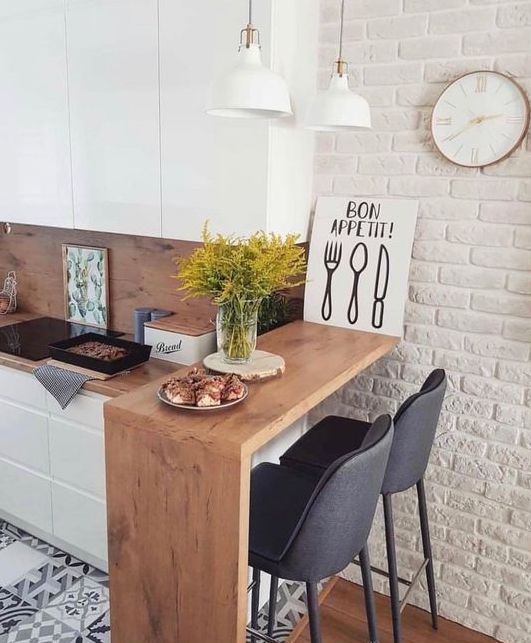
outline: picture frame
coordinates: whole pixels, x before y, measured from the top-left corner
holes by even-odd
[[[65,320],[74,323],[105,329],[109,327],[109,286],[108,253],[107,248],[68,244],[62,244],[62,250]]]

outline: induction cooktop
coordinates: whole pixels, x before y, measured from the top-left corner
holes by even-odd
[[[38,319],[12,324],[0,328],[0,352],[11,354],[34,361],[38,361],[47,358],[49,354],[48,347],[51,343],[75,337],[85,333],[97,333],[108,336],[120,336],[122,333],[69,322],[55,318],[43,317]]]

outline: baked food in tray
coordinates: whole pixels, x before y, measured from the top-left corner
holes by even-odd
[[[247,394],[247,387],[234,374],[222,375],[210,375],[203,369],[194,368],[185,377],[172,377],[163,384],[159,391],[159,398],[163,401],[172,405],[187,408],[201,409],[216,408],[234,404],[245,398]]]
[[[108,375],[113,375],[136,367],[148,360],[151,352],[151,346],[144,345],[122,339],[93,332],[88,332],[78,336],[49,345],[49,354],[52,359],[85,369],[94,371]]]
[[[88,341],[84,343],[67,349],[69,352],[87,356],[105,361],[113,361],[125,357],[128,352],[125,348],[111,345],[98,341]]]

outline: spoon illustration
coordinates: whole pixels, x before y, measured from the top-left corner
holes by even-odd
[[[368,260],[367,246],[363,242],[359,242],[353,249],[350,258],[350,266],[354,274],[352,291],[347,314],[348,320],[350,324],[354,324],[358,321],[359,307],[358,295],[359,285],[360,274],[365,270]]]

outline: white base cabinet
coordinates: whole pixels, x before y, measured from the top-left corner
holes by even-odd
[[[45,391],[32,375],[0,366],[0,516],[35,535],[102,569],[107,569],[107,537],[105,491],[105,463],[103,421],[103,404],[108,398],[82,391],[63,412],[52,396]]]

